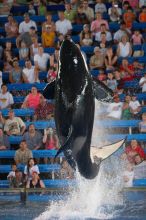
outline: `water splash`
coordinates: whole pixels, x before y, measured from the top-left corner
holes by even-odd
[[[96,219],[110,219],[117,215],[117,211],[115,208],[115,206],[124,204],[123,203],[122,195],[119,193],[123,187],[122,182],[122,171],[120,174],[121,166],[118,157],[113,156],[105,161],[101,165],[99,174],[96,179],[92,180],[87,180],[80,176],[78,172],[76,176],[77,184],[77,188],[71,194],[66,201],[54,202],[47,208],[47,210],[34,220],[73,220]]]

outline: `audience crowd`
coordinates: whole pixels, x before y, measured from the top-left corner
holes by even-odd
[[[114,93],[114,99],[100,116],[100,120],[104,119],[109,120],[139,120],[139,124],[135,133],[146,133],[146,112],[142,113],[142,109],[146,102],[137,99],[137,93],[146,93],[146,75],[145,62],[140,61],[145,57],[146,49],[146,28],[134,28],[134,24],[146,24],[146,1],[140,0],[113,0],[109,1],[99,0],[54,0],[50,1],[44,0],[21,1],[17,0],[9,1],[5,0],[0,2],[0,17],[8,17],[5,23],[0,23],[2,31],[0,33],[0,68],[0,141],[0,150],[5,150],[12,149],[16,150],[14,160],[11,166],[11,171],[7,177],[10,183],[10,187],[21,187],[25,185],[27,188],[46,187],[40,176],[39,165],[41,159],[34,160],[32,150],[46,149],[51,151],[59,149],[59,142],[54,128],[47,128],[43,131],[36,128],[34,122],[37,121],[54,120],[54,104],[47,101],[37,87],[37,85],[46,82],[52,83],[55,79],[57,74],[58,66],[59,49],[62,42],[65,38],[73,38],[78,39],[77,45],[80,49],[87,62],[91,74],[110,88]],[[144,151],[145,146],[145,142],[137,142],[137,139],[126,143],[125,151],[121,157],[125,162],[126,166],[126,170],[124,174],[124,181],[127,186],[132,185],[133,178],[146,178],[146,155]],[[63,178],[72,179],[75,175],[67,162],[63,160],[61,163],[62,168],[57,178]],[[26,109],[30,108],[34,110],[34,115],[31,117],[17,117],[14,110],[17,106],[21,109]],[[15,90],[9,91],[8,83],[9,84],[28,84],[33,84],[30,91],[19,91]],[[10,136],[21,136],[22,139],[19,145],[14,145],[10,143]],[[54,11],[48,10],[50,5],[63,6],[62,10]],[[21,96],[25,97],[23,103],[16,104],[14,100],[16,96]],[[14,9],[25,5],[28,10],[23,13]],[[137,87],[128,88],[125,85],[131,82],[137,83]],[[55,162],[51,159],[43,158],[42,163],[46,164]],[[3,117],[2,111],[8,109],[8,117]],[[24,172],[20,172],[19,165],[21,164],[25,165]],[[75,31],[74,26],[77,25],[83,29],[79,31]],[[47,73],[43,79],[40,76],[41,71]],[[33,20],[33,16],[40,16],[37,22]],[[93,48],[92,52],[86,52],[85,49]],[[41,16],[45,18],[45,21],[41,22]],[[7,73],[9,76],[7,80],[5,76]],[[53,52],[51,52],[50,48],[54,48]],[[26,121],[31,123],[27,126]],[[140,172],[142,168],[145,172]],[[21,17],[20,21],[17,19]]]

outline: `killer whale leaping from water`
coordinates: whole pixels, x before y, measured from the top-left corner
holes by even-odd
[[[99,171],[100,162],[109,156],[114,152],[121,147],[125,140],[124,139],[118,142],[106,147],[102,148],[93,148],[89,145],[91,145],[92,132],[94,119],[95,97],[100,101],[111,100],[113,95],[112,91],[102,83],[97,80],[93,81],[90,74],[86,63],[80,50],[72,41],[68,40],[64,40],[61,46],[60,51],[59,57],[58,72],[55,84],[55,121],[57,134],[60,142],[61,147],[58,151],[56,156],[63,152],[70,166],[76,170],[76,166],[82,176],[88,179],[92,179],[96,177]],[[44,90],[44,95],[47,99],[49,95],[49,84]],[[95,159],[101,158],[101,161]]]

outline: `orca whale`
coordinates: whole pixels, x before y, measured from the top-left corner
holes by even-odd
[[[58,68],[58,72],[56,80],[55,91],[55,121],[57,134],[60,142],[61,147],[57,152],[56,156],[63,152],[68,162],[74,170],[77,168],[82,176],[88,179],[92,179],[96,177],[99,171],[100,165],[102,158],[98,158],[98,153],[95,149],[91,150],[91,142],[93,125],[94,119],[95,101],[95,97],[101,101],[111,101],[114,93],[101,82],[97,80],[93,80],[89,71],[87,65],[79,48],[71,41],[67,39],[63,41],[60,50]],[[112,152],[118,149],[124,142],[124,139],[116,144],[116,148]],[[44,91],[45,97],[49,96],[48,91],[49,84]],[[103,155],[103,150],[102,153],[100,151],[100,155]],[[110,154],[108,149],[108,151],[108,157]],[[107,158],[105,155],[103,159]]]

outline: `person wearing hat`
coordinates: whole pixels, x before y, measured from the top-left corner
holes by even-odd
[[[37,38],[36,29],[34,26],[32,26],[30,27],[28,32],[24,32],[19,35],[16,39],[16,45],[18,49],[20,46],[20,44],[22,41],[25,42],[26,46],[29,48],[32,44],[32,40],[33,38]]]
[[[104,56],[101,52],[100,48],[99,47],[95,47],[94,50],[94,54],[95,55],[91,56],[89,63],[90,68],[91,70],[96,69],[100,69],[104,67]]]
[[[22,21],[19,25],[19,33],[21,34],[27,32],[29,32],[30,28],[33,27],[34,27],[37,32],[37,27],[36,23],[32,20],[31,21],[30,17],[28,13],[25,13],[24,16],[24,21]]]

